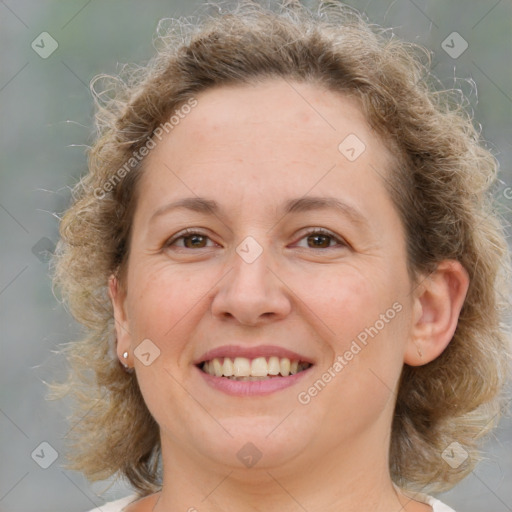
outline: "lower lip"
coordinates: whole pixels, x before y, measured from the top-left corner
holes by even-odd
[[[277,377],[259,381],[238,381],[223,377],[219,377],[213,376],[204,372],[197,367],[196,368],[209,386],[232,396],[264,396],[292,386],[298,382],[311,370],[312,366],[296,374],[285,377]]]

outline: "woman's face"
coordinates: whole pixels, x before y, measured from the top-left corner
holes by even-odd
[[[394,160],[390,151],[367,123],[356,101],[313,85],[273,80],[253,86],[225,86],[199,93],[196,104],[151,151],[146,160],[134,218],[125,289],[116,299],[119,351],[128,350],[146,404],[161,428],[163,448],[203,465],[272,468],[311,468],[334,457],[386,457],[396,388],[413,322],[411,283],[407,274],[405,238],[399,216],[385,188]],[[289,365],[295,374],[285,377]],[[254,379],[241,377],[251,372]]]

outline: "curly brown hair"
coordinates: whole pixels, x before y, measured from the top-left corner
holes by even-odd
[[[55,280],[76,319],[88,328],[86,337],[65,347],[71,369],[66,387],[75,399],[72,458],[72,468],[83,471],[92,481],[123,474],[142,496],[158,490],[161,484],[159,430],[140,393],[135,374],[125,373],[116,356],[113,311],[107,290],[109,276],[117,273],[122,279],[130,244],[130,228],[137,197],[137,183],[143,169],[143,148],[154,140],[155,130],[202,91],[227,84],[253,84],[270,77],[317,84],[359,99],[370,126],[395,149],[396,167],[386,184],[406,230],[409,270],[413,279],[434,269],[444,259],[459,260],[470,276],[470,285],[454,337],[440,357],[425,366],[404,366],[397,397],[390,447],[390,469],[393,480],[404,488],[437,491],[453,486],[473,469],[478,457],[478,440],[498,422],[503,385],[508,373],[508,334],[501,320],[508,305],[509,254],[499,217],[494,213],[490,188],[497,176],[497,161],[483,144],[461,99],[451,91],[437,91],[429,79],[430,56],[423,48],[397,40],[392,33],[369,24],[357,12],[336,2],[321,2],[311,10],[294,1],[268,7],[251,2],[239,2],[232,6],[222,5],[217,14],[159,22],[158,53],[145,67],[124,67],[123,76],[104,82],[102,92],[95,92],[97,138],[89,153],[89,171],[73,190],[73,204],[61,218],[61,237],[55,257]],[[441,452],[456,440],[471,456],[455,470],[441,460]]]

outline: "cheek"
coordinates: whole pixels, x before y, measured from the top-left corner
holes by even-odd
[[[403,349],[407,336],[407,317],[410,313],[404,300],[401,287],[392,278],[370,279],[367,274],[348,272],[325,279],[322,286],[312,279],[310,286],[304,285],[301,293],[308,296],[307,305],[314,313],[318,325],[327,325],[328,329],[323,328],[322,340],[328,341],[330,348],[328,354],[324,343],[325,357],[322,362],[318,378],[311,386],[302,390],[310,398],[311,412],[321,418],[325,428],[332,428],[332,436],[339,436],[341,423],[345,433],[356,432],[370,425],[392,406],[393,391],[401,372],[403,364]]]
[[[204,315],[207,302],[207,293],[217,280],[212,272],[200,271],[186,272],[164,261],[150,264],[134,264],[128,277],[128,302],[132,347],[135,353],[142,340],[149,339],[158,347],[159,355],[147,366],[135,357],[137,380],[148,409],[160,425],[173,425],[177,428],[186,422],[183,418],[189,409],[190,396],[181,385],[191,354],[192,347],[189,341],[193,336],[198,324],[199,318]],[[178,416],[182,418],[181,423],[175,421]],[[155,393],[155,389],[163,391]]]
[[[192,316],[201,309],[202,300],[215,281],[213,276],[204,272],[185,272],[172,266],[167,263],[143,266],[144,265],[135,266],[130,284],[128,299],[128,305],[130,317],[130,325],[137,338],[144,337],[161,341],[172,338],[176,340],[175,331],[181,330],[187,326],[187,322],[182,321],[188,316]]]
[[[376,324],[379,331],[386,329],[396,315],[393,305],[401,296],[397,281],[387,278],[385,273],[376,272],[371,269],[358,269],[348,266],[340,269],[320,271],[311,277],[296,279],[295,290],[304,303],[316,316],[319,324],[323,324],[334,341],[334,345],[341,350],[361,333],[370,328]],[[380,318],[384,314],[384,321]]]
[[[297,293],[313,314],[305,312],[322,340],[321,344],[324,355],[321,364],[329,390],[322,398],[329,402],[344,403],[346,407],[357,408],[362,401],[368,404],[369,410],[381,410],[388,401],[402,369],[404,348],[407,337],[407,304],[405,300],[405,282],[395,271],[381,272],[369,268],[359,269],[348,266],[335,272],[327,272],[322,276],[318,274],[314,278],[302,280]],[[338,414],[334,408],[332,414]]]

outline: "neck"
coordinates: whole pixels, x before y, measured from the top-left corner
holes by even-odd
[[[196,454],[185,451],[181,446],[163,442],[164,479],[162,492],[153,512],[179,510],[210,512],[260,511],[273,512],[294,512],[300,509],[310,512],[358,512],[362,510],[381,512],[397,509],[412,510],[394,488],[388,471],[387,443],[381,438],[372,443],[364,437],[355,442],[347,443],[313,457],[311,448],[286,464],[272,467],[257,464],[251,468],[240,469],[240,466],[216,464],[209,459],[200,459]]]

